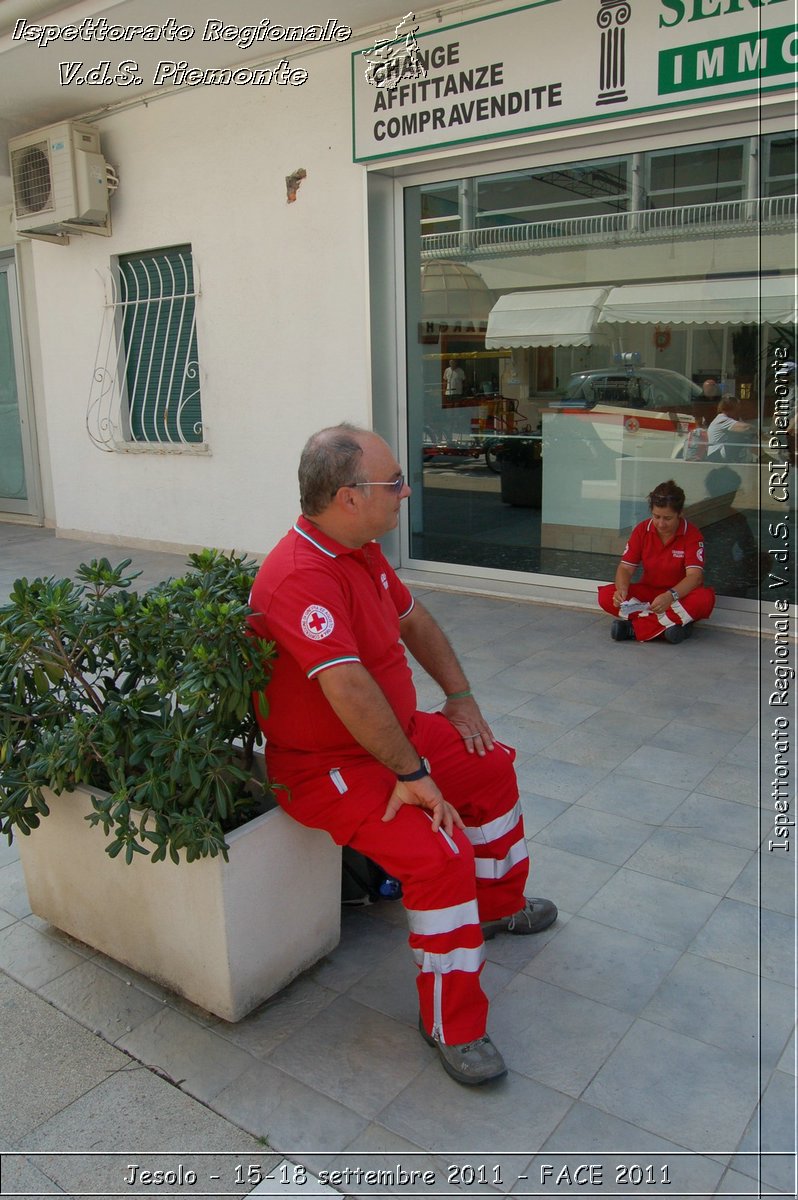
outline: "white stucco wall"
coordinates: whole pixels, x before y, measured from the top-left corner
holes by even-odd
[[[117,168],[121,185],[112,200],[113,237],[76,236],[66,248],[33,243],[46,422],[52,448],[53,518],[58,530],[179,545],[211,544],[265,553],[293,519],[297,508],[296,464],[303,441],[315,429],[343,418],[366,423],[370,418],[364,169],[351,163],[348,46],[307,57],[308,80],[302,87],[202,87],[108,116],[99,122],[104,157]],[[202,378],[202,411],[210,454],[104,453],[91,444],[84,424],[104,302],[102,275],[114,255],[178,244],[191,243],[201,283],[197,328]],[[307,172],[294,204],[286,203],[285,177],[302,166]]]
[[[34,380],[46,520],[61,532],[177,547],[215,545],[265,554],[297,514],[296,464],[302,444],[313,430],[344,418],[370,425],[372,417],[365,166],[352,163],[350,56],[353,42],[291,60],[310,72],[302,87],[194,87],[108,114],[98,121],[104,155],[118,170],[121,187],[112,199],[113,237],[74,237],[66,249],[33,241],[21,257]],[[94,447],[86,431],[86,415],[106,292],[102,279],[113,256],[190,242],[201,286],[197,317],[204,427],[210,453],[105,453]],[[640,135],[639,122],[620,119],[594,131],[564,130],[462,151],[465,166],[544,151],[552,160],[581,146],[595,156]],[[617,249],[565,252],[537,259],[536,286],[618,277]],[[372,291],[374,307],[386,314],[377,356],[383,376],[377,385],[380,427],[389,431],[397,418],[393,379],[401,379],[401,366],[394,363],[392,289],[390,282]],[[713,112],[652,116],[645,135],[673,137],[677,124],[694,140],[705,129],[707,140],[742,118],[732,103]],[[760,246],[754,239],[738,239],[732,248],[710,241],[689,247],[693,272],[739,270],[741,254],[755,270]],[[491,288],[529,287],[528,267],[507,258],[481,267]],[[390,184],[387,179],[374,262],[393,261]],[[458,150],[418,156],[417,170],[458,174]],[[285,177],[299,168],[307,170],[295,203],[286,203]],[[624,277],[646,276],[647,252],[638,250]],[[385,168],[413,172],[410,159]]]

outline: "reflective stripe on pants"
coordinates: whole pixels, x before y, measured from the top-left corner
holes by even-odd
[[[485,1033],[488,1003],[480,983],[483,949],[480,921],[494,920],[522,909],[529,865],[511,748],[499,745],[483,757],[467,753],[461,735],[439,714],[417,713],[408,735],[416,748],[430,763],[432,776],[446,799],[460,812],[467,832],[455,828],[451,838],[441,831],[433,832],[428,812],[405,804],[390,822],[381,820],[396,779],[387,769],[365,755],[346,763],[331,764],[325,775],[291,777],[270,767],[270,775],[289,788],[289,795],[279,797],[286,811],[301,823],[327,829],[339,844],[347,844],[378,862],[387,873],[401,881],[410,930],[409,943],[418,967],[417,984],[421,1017],[427,1031],[453,1045],[475,1040]]]

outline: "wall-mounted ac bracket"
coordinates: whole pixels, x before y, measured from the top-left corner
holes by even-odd
[[[66,121],[9,140],[16,232],[20,236],[67,246],[72,234],[92,233],[107,237],[111,236],[109,196],[119,186],[116,172],[104,159],[101,153],[99,131],[92,125]]]

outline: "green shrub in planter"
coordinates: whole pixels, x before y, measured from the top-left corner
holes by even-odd
[[[106,557],[81,566],[73,579],[17,579],[8,604],[0,608],[0,830],[11,840],[15,831],[26,835],[50,814],[42,789],[60,793],[81,784],[98,791],[88,821],[112,835],[107,852],[131,862],[135,854],[176,861],[228,854],[224,834],[270,806],[271,788],[252,779],[253,751],[260,737],[251,697],[267,685],[274,646],[251,636],[247,630],[248,598],[256,565],[238,556],[207,550],[189,556],[190,570],[140,593],[131,590],[130,558],[113,568]]]

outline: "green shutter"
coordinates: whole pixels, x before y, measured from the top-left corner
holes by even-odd
[[[125,350],[125,373],[131,436],[134,441],[202,443],[203,439],[200,394],[199,365],[195,323],[195,294],[191,246],[179,246],[144,254],[122,256],[119,260],[122,333]]]

